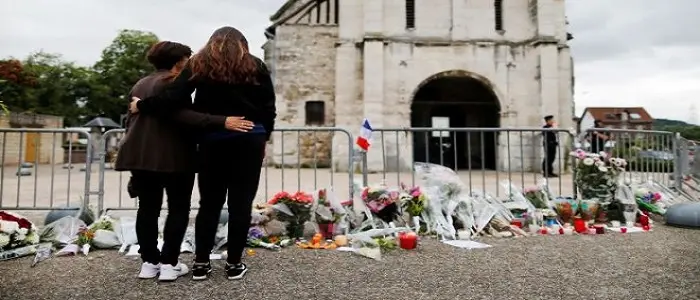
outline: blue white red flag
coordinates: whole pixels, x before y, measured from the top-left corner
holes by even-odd
[[[364,151],[368,151],[371,141],[373,129],[370,125],[369,121],[365,118],[362,124],[359,136],[357,137],[356,142],[357,146],[361,148]]]

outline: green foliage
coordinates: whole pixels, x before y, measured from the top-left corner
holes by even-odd
[[[0,60],[0,106],[5,105],[10,111],[65,116],[64,123],[67,126],[79,126],[93,117],[100,115],[105,116],[117,121],[125,111],[128,102],[125,98],[133,84],[153,70],[145,58],[147,50],[159,40],[153,33],[130,30],[122,30],[107,48],[103,50],[101,59],[92,67],[84,67],[66,61],[59,55],[42,52],[32,54],[22,61],[14,59]]]
[[[681,134],[684,138],[697,141],[700,140],[700,126],[689,124],[685,122],[676,120],[660,119],[655,119],[653,124],[654,130],[666,131],[673,132],[677,132]]]
[[[119,120],[119,116],[123,113],[128,102],[126,98],[129,93],[132,86],[141,78],[154,71],[152,67],[148,62],[146,58],[146,53],[151,46],[158,42],[158,37],[152,33],[133,30],[122,30],[109,46],[103,50],[101,59],[94,65],[93,69],[98,75],[98,83],[109,88],[104,98],[94,101],[88,102],[87,107],[89,109],[114,120]]]

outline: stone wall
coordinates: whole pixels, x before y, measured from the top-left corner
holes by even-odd
[[[306,127],[305,105],[307,101],[325,101],[325,126],[335,126],[334,106],[335,96],[335,68],[337,32],[337,26],[327,25],[314,25],[292,24],[277,26],[275,39],[265,47],[268,62],[274,74],[274,82],[277,95],[277,120],[276,127]],[[274,132],[268,152],[267,163],[274,165],[330,166],[333,134],[327,132],[293,132]]]
[[[43,115],[23,114],[10,113],[9,115],[0,115],[0,160],[3,165],[17,165],[22,162],[27,158],[27,152],[28,138],[32,138],[37,146],[36,159],[28,162],[32,163],[47,164],[56,164],[61,163],[63,156],[63,151],[62,146],[64,139],[64,133],[25,133],[3,131],[3,129],[25,127],[53,129],[59,129],[63,128],[63,117]]]

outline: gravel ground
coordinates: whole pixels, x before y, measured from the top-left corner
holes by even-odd
[[[211,280],[203,282],[193,282],[187,277],[172,283],[160,284],[153,280],[139,280],[135,278],[139,262],[119,255],[114,251],[102,251],[91,253],[89,258],[79,257],[52,258],[30,269],[32,257],[0,262],[0,300],[25,299],[305,299],[599,299],[700,299],[700,231],[657,226],[652,233],[614,234],[591,236],[554,236],[513,239],[481,239],[495,247],[469,251],[442,244],[434,240],[423,240],[418,251],[397,250],[385,255],[382,261],[374,261],[338,251],[287,249],[277,253],[261,250],[246,260],[251,270],[242,282],[227,281],[220,270],[223,263],[217,262]],[[189,261],[192,256],[186,255],[182,261]]]

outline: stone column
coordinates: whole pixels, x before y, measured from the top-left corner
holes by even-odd
[[[360,124],[357,117],[359,112],[358,103],[360,99],[361,80],[360,57],[360,50],[351,42],[347,42],[339,45],[336,49],[335,102],[335,126],[349,130],[352,134],[356,134]],[[347,135],[340,133],[336,133],[333,138],[333,164],[337,171],[347,171],[350,166],[348,166],[348,157],[353,154],[349,149],[349,146],[354,144],[353,138],[348,139]]]
[[[363,91],[363,117],[368,119],[373,128],[379,128],[384,127],[384,46],[382,41],[368,41],[364,43],[363,64],[363,74],[364,80]],[[368,162],[368,167],[370,171],[381,171],[383,167],[382,146],[379,134],[375,133],[371,142],[372,144],[367,156]],[[359,128],[360,124],[358,123],[358,130],[354,132],[359,133]]]

